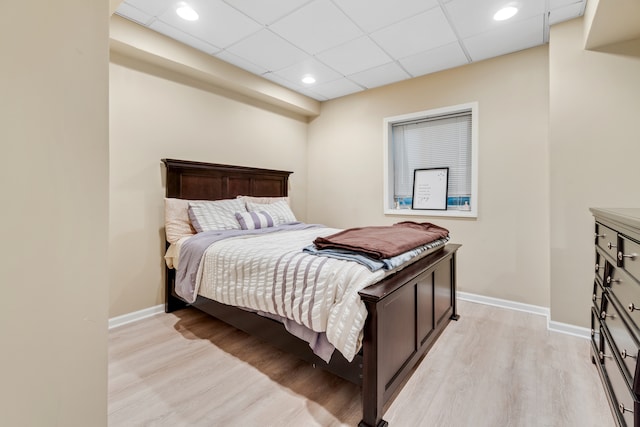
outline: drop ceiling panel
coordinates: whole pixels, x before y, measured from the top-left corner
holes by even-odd
[[[447,44],[456,40],[456,37],[447,20],[444,14],[440,8],[435,8],[378,31],[371,34],[372,39],[378,43],[383,49],[395,58],[401,58]]]
[[[220,48],[219,48],[179,30],[161,21],[155,20],[149,27],[154,30],[176,40],[209,54],[214,54],[220,51]]]
[[[255,64],[259,64],[264,68],[270,71],[275,71],[286,67],[303,60],[307,57],[306,53],[272,32],[268,29],[263,29],[238,42],[227,49],[230,53],[243,58]]]
[[[366,88],[373,88],[400,81],[410,78],[411,76],[405,71],[395,62],[392,62],[358,73],[349,76],[350,80]]]
[[[344,75],[348,75],[375,67],[389,62],[393,59],[388,55],[376,44],[368,36],[364,36],[323,52],[316,56],[326,64]]]
[[[264,25],[269,25],[293,11],[312,1],[310,0],[290,0],[264,1],[248,0],[223,0],[228,4],[260,23]]]
[[[580,0],[549,0],[549,5],[551,10],[562,7],[570,5],[578,5],[578,4],[584,7],[585,3],[584,1]]]
[[[127,0],[120,6],[127,4],[132,6],[147,13],[148,15],[156,17],[158,16],[171,7],[176,5],[176,2],[171,0]],[[120,11],[123,9],[119,8],[117,9]]]
[[[290,40],[300,48],[312,55],[356,38],[362,34],[361,30],[341,11],[330,0],[315,0],[273,24],[269,28],[284,38]]]
[[[285,79],[280,76],[272,72],[268,72],[261,75],[266,79],[276,83],[280,85],[298,92],[300,92],[303,88],[301,84],[297,84]]]
[[[253,20],[219,0],[190,0],[189,3],[200,16],[198,21],[186,21],[179,17],[171,7],[159,16],[160,20],[176,28],[180,28],[184,31],[215,46],[224,48],[264,28]]]
[[[340,8],[358,25],[366,32],[372,32],[400,21],[430,9],[438,5],[437,0],[405,0],[383,1],[359,0],[334,0],[334,3]]]
[[[485,32],[475,36],[462,40],[474,62],[489,58],[498,56],[536,46],[543,44],[543,32],[539,29],[543,28],[543,16],[540,15],[521,22],[513,22],[492,31]]]
[[[314,92],[312,88],[302,86],[294,84],[283,79],[279,79],[277,76],[271,76],[270,80],[283,86],[302,94],[319,101],[325,101],[329,99],[329,98],[318,93]]]
[[[314,91],[328,99],[330,99],[342,96],[361,91],[364,89],[355,83],[347,79],[340,79],[335,81],[319,85],[309,89]]]
[[[534,16],[542,16],[545,11],[545,0],[518,0],[511,2],[505,2],[505,0],[451,0],[445,7],[457,31],[459,37],[466,38],[483,32],[495,30],[514,22],[526,20]],[[517,4],[519,8],[518,12],[512,19],[505,21],[494,21],[493,16],[496,12],[508,4]],[[540,27],[540,32],[544,27]]]
[[[316,80],[316,85],[340,79],[342,75],[312,57],[302,62],[297,63],[291,66],[277,72],[275,74],[289,81],[298,85],[302,85],[301,78],[306,75],[313,75]]]
[[[307,85],[295,83],[285,79],[276,74],[272,73],[267,73],[263,75],[263,77],[273,82],[281,85],[297,92],[303,94],[319,101],[325,101],[329,99],[329,98],[318,93],[313,91],[314,86]]]
[[[252,63],[243,58],[233,54],[226,50],[224,50],[215,54],[216,57],[221,60],[227,62],[252,73],[258,75],[262,75],[268,72],[268,70],[262,66]]]
[[[325,101],[331,99],[325,96],[324,96],[312,91],[312,90],[305,88],[302,89],[297,92],[319,101]],[[340,96],[342,95],[337,95]]]
[[[426,52],[422,52],[402,59],[398,62],[413,76],[419,76],[463,65],[469,62],[463,50],[458,42],[454,42],[447,45],[436,48]]]
[[[149,23],[153,21],[154,17],[126,3],[122,3],[115,13],[123,17],[144,25],[148,25]]]

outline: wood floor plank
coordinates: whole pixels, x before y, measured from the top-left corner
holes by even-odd
[[[109,427],[248,426],[355,426],[361,418],[360,392],[357,386],[313,367],[194,309],[185,309],[172,314],[162,314],[114,329],[109,334]],[[458,307],[461,319],[449,325],[387,409],[384,418],[393,426],[483,427],[506,426],[613,426],[614,422],[595,367],[591,364],[588,340],[547,331],[544,317],[461,301]]]

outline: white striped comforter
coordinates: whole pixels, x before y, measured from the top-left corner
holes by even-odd
[[[196,292],[205,297],[227,304],[265,312],[291,319],[317,332],[325,332],[330,343],[343,354],[350,362],[361,347],[363,329],[367,311],[357,292],[379,280],[387,273],[381,270],[373,272],[359,263],[311,255],[301,251],[318,236],[327,236],[341,230],[330,228],[314,228],[300,231],[285,231],[264,235],[230,238],[213,243],[205,252],[196,277]]]

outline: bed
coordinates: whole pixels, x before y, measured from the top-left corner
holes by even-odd
[[[176,270],[166,267],[165,312],[172,312],[190,305],[235,327],[257,337],[314,365],[361,386],[363,415],[359,427],[386,426],[387,422],[382,419],[385,409],[451,320],[457,320],[456,297],[456,254],[460,245],[448,243],[443,247],[418,258],[403,268],[360,290],[358,294],[366,309],[366,317],[362,331],[362,346],[350,362],[337,350],[328,363],[312,351],[308,343],[287,332],[283,324],[270,318],[198,295],[190,304],[176,292]],[[163,159],[166,169],[166,198],[196,200],[215,200],[232,199],[238,196],[271,197],[286,197],[288,193],[288,179],[292,172],[170,159]]]

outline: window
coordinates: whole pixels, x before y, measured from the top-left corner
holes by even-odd
[[[385,214],[466,217],[477,217],[478,196],[477,183],[477,154],[478,150],[477,131],[477,102],[393,117],[384,119],[384,170],[385,174],[384,208]],[[412,205],[414,170],[419,169],[440,168],[449,167],[446,210],[412,210]]]

